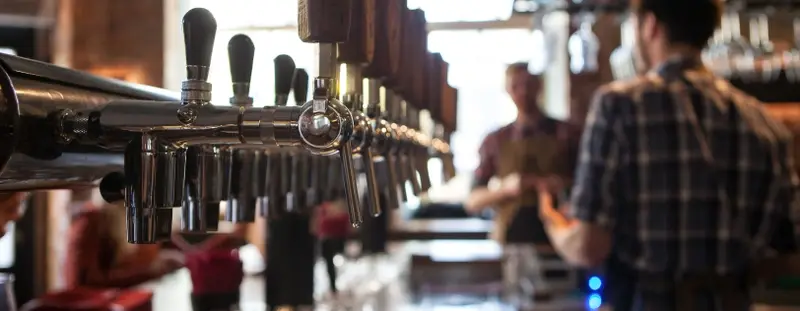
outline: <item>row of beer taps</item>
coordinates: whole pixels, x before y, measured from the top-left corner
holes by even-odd
[[[125,148],[125,171],[105,176],[100,185],[104,198],[109,201],[124,200],[127,210],[128,241],[135,244],[152,243],[168,238],[171,233],[172,209],[180,207],[182,230],[196,232],[215,231],[218,226],[221,201],[227,201],[223,220],[234,222],[253,222],[259,213],[272,218],[288,212],[305,212],[320,203],[338,198],[346,198],[352,225],[362,224],[361,196],[365,196],[370,216],[376,216],[383,212],[380,195],[387,195],[388,207],[394,208],[407,197],[405,184],[409,182],[415,195],[432,187],[426,164],[431,156],[441,157],[446,167],[453,167],[447,133],[439,125],[436,131],[424,133],[419,128],[419,105],[413,106],[389,89],[381,100],[381,80],[368,79],[368,97],[365,104],[361,73],[362,63],[347,63],[347,88],[341,98],[339,93],[337,44],[353,39],[349,26],[351,12],[350,1],[299,1],[300,36],[304,41],[319,43],[319,76],[313,79],[312,99],[308,100],[309,76],[305,70],[296,68],[291,56],[281,55],[275,58],[276,96],[274,105],[256,108],[249,94],[253,60],[256,54],[253,42],[246,35],[236,35],[229,42],[228,49],[234,95],[229,105],[211,105],[212,85],[207,81],[217,25],[213,16],[207,9],[193,8],[183,18],[187,78],[182,84],[180,102],[163,102],[140,100],[116,100],[101,108],[84,111],[63,110],[59,115],[59,136],[68,141],[90,142],[101,146]],[[358,172],[366,174],[367,188],[365,195],[357,193]],[[375,165],[384,165],[388,176],[378,179]],[[289,94],[294,92],[294,104],[289,106]]]

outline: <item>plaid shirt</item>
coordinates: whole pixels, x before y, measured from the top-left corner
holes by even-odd
[[[741,269],[753,259],[764,256],[779,224],[799,219],[797,199],[798,182],[791,154],[791,135],[786,128],[766,115],[760,102],[738,90],[704,70],[697,62],[673,59],[647,75],[628,81],[611,83],[598,91],[590,109],[581,143],[576,179],[572,195],[573,214],[577,219],[607,227],[613,232],[615,256],[636,270],[663,273],[704,272],[725,273]],[[795,224],[795,233],[800,232]]]

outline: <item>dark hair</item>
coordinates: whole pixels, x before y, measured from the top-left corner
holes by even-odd
[[[680,43],[689,45],[696,48],[704,48],[720,23],[722,11],[722,4],[720,0],[632,0],[631,4],[633,12],[640,16],[646,13],[652,13],[658,22],[664,26],[669,43]]]

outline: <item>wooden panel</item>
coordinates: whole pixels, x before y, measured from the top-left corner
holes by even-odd
[[[27,16],[39,16],[39,9],[42,2],[46,2],[46,0],[0,0],[0,14],[18,15]]]
[[[455,132],[457,128],[457,110],[458,94],[458,90],[448,85],[446,85],[444,89],[443,97],[442,116],[442,122],[447,132]]]
[[[412,53],[413,60],[411,66],[413,66],[411,83],[413,104],[420,110],[427,109],[429,105],[428,100],[428,84],[425,77],[429,77],[427,56],[428,46],[428,36],[426,28],[427,23],[424,11],[420,10],[414,10],[414,20],[416,24],[415,32],[415,40],[414,49]]]
[[[598,53],[598,72],[594,73],[570,74],[570,121],[576,124],[583,124],[593,95],[597,88],[601,85],[612,81],[613,79],[610,63],[610,57],[611,53],[620,43],[620,29],[617,15],[607,14],[597,16],[597,20],[593,27],[593,31],[598,38],[600,43],[600,49]],[[571,34],[577,29],[572,26]]]
[[[389,31],[392,29],[387,21],[388,14],[390,13],[391,1],[386,0],[382,1],[373,0],[373,5],[374,13],[371,20],[366,21],[368,30],[372,27],[374,43],[373,57],[371,62],[365,67],[363,73],[365,78],[382,78],[391,74],[390,53],[390,40]],[[369,2],[371,0],[364,0]]]
[[[372,62],[374,56],[375,44],[375,24],[373,23],[375,12],[375,0],[351,0],[351,19],[349,33],[347,41],[338,45],[338,59],[340,63],[355,64],[363,64]]]
[[[390,68],[390,74],[385,81],[385,86],[392,87],[397,84],[400,76],[401,66],[401,62],[403,50],[405,11],[407,11],[407,5],[406,0],[386,0],[388,4],[386,20],[387,27],[386,31],[389,42],[388,46],[389,50],[388,52]]]
[[[304,42],[335,43],[343,42],[347,41],[349,26],[351,17],[350,0],[339,0],[335,1],[323,0],[300,0],[298,3],[298,32],[300,39]]]
[[[54,59],[56,64],[73,68],[78,70],[111,72],[115,75],[139,75],[142,83],[157,86],[163,86],[164,52],[164,4],[162,0],[113,1],[100,0],[60,0],[55,39]],[[129,74],[118,73],[128,68],[135,72]]]

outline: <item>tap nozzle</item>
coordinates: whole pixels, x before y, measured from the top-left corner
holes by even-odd
[[[136,244],[150,244],[170,238],[171,231],[172,203],[171,196],[175,194],[170,186],[176,184],[183,185],[182,180],[174,181],[168,179],[172,171],[160,171],[161,164],[169,160],[159,152],[159,148],[163,146],[150,135],[142,135],[140,139],[129,144],[125,156],[125,205],[127,209],[127,238],[129,243]]]
[[[258,169],[263,156],[263,152],[247,149],[242,149],[233,151],[232,175],[230,192],[224,220],[232,222],[254,222],[256,217],[257,193],[259,192],[258,173]]]
[[[226,153],[218,146],[194,146],[187,149],[186,193],[182,210],[182,229],[186,231],[201,232],[217,230],[219,221],[220,203],[224,199],[225,186],[227,181],[224,177],[227,170],[228,163],[225,158]]]

